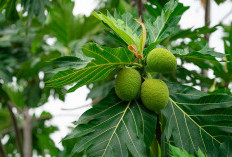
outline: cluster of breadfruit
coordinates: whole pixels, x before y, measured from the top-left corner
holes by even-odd
[[[117,96],[121,99],[125,101],[129,101],[135,99],[136,97],[139,93],[140,91],[140,96],[143,103],[148,109],[155,112],[159,112],[162,109],[168,104],[169,92],[167,85],[161,80],[159,79],[146,78],[144,82],[142,82],[141,75],[137,70],[127,67],[129,68],[124,68],[118,72],[115,82],[115,89]],[[162,48],[155,48],[147,55],[146,64],[147,62],[147,67],[149,71],[161,73],[167,73],[172,71],[176,68],[177,64],[176,58],[175,57],[171,52],[166,49]]]

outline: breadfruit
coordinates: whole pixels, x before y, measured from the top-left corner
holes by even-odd
[[[144,105],[150,110],[151,110],[155,112],[159,112],[161,109],[165,108],[168,102],[169,95],[169,91],[167,86],[162,80],[158,79],[147,79],[142,83],[141,90],[141,99]]]
[[[117,96],[121,99],[125,101],[129,101],[135,98],[137,95],[140,89],[141,85],[141,78],[140,74],[137,70],[130,68],[125,68],[118,72],[115,82],[115,89]]]
[[[155,48],[148,54],[147,59],[147,65],[149,69],[155,72],[163,73],[167,73],[172,71],[176,68],[177,64],[176,58],[175,57],[171,52],[166,49],[162,48]]]

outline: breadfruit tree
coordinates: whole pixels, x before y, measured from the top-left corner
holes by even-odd
[[[74,65],[66,69],[58,72],[45,84],[54,88],[59,88],[67,85],[74,84],[66,92],[72,92],[82,86],[87,85],[91,89],[93,87],[99,96],[98,101],[75,122],[76,128],[62,140],[76,140],[72,150],[71,156],[83,153],[88,156],[107,156],[111,157],[116,156],[136,156],[140,157],[151,156],[182,156],[192,156],[188,154],[211,157],[216,156],[230,156],[232,152],[232,141],[231,137],[232,129],[232,96],[222,93],[220,88],[206,92],[199,91],[191,86],[183,85],[183,83],[187,83],[187,76],[196,81],[200,76],[196,73],[187,70],[181,66],[183,62],[191,62],[198,66],[209,69],[213,69],[216,76],[221,71],[225,72],[225,66],[229,71],[231,62],[231,53],[223,54],[215,51],[206,44],[198,43],[198,39],[199,32],[206,29],[208,33],[211,30],[204,28],[196,31],[198,35],[191,34],[187,34],[183,31],[180,31],[178,23],[183,13],[187,8],[176,1],[172,0],[165,5],[156,18],[145,18],[143,22],[128,12],[121,14],[116,11],[113,14],[108,12],[107,14],[94,12],[93,15],[102,22],[106,27],[106,34],[118,43],[119,46],[115,48],[103,46],[93,42],[86,43],[81,49],[85,58],[67,57],[62,57],[56,60],[62,67],[62,62],[69,62]],[[176,34],[186,34],[179,38],[193,38],[194,45],[186,47],[185,43],[175,46],[170,47],[170,42],[177,39]],[[200,82],[192,82],[192,86],[201,85],[207,87],[213,83],[209,78]],[[158,12],[160,8],[154,8],[148,4],[145,6],[149,12]],[[90,93],[92,97],[92,99],[94,94]]]

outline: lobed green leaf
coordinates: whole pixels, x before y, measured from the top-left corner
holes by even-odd
[[[177,25],[180,20],[180,16],[171,16],[172,12],[174,11],[178,4],[178,2],[171,0],[165,6],[160,16],[159,15],[153,23],[152,20],[149,20],[145,22],[145,25],[147,29],[148,37],[148,43],[150,44],[146,49],[144,53],[144,54],[148,54],[150,50],[154,49],[157,45],[158,44],[171,34],[171,33],[175,31]]]
[[[103,22],[108,26],[122,39],[129,45],[136,45],[137,48],[139,48],[139,44],[138,29],[140,25],[134,20],[132,15],[131,14],[127,12],[122,15],[118,15],[115,11],[114,17],[108,12],[107,16],[102,13],[98,13],[94,12],[93,15],[97,18]]]
[[[229,139],[232,133],[232,97],[227,95],[209,95],[206,93],[198,91],[191,87],[174,84],[169,83],[170,95],[170,100],[168,105],[162,112],[165,117],[167,121],[165,128],[165,135],[167,140],[174,139],[175,146],[185,150],[192,154],[195,153],[197,154],[198,149],[200,149],[210,157],[215,155],[216,157],[219,152],[218,149],[220,145],[228,139]]]
[[[90,63],[88,63],[86,67],[78,70],[71,68],[67,70],[59,72],[52,77],[47,83],[52,86],[55,87],[60,87],[71,84],[77,82],[73,87],[68,90],[68,92],[72,92],[76,90],[78,88],[86,84],[87,84],[106,78],[111,71],[115,68],[119,66],[133,65],[137,65],[137,63],[132,63],[135,59],[134,55],[127,49],[123,48],[113,48],[101,47],[94,43],[90,43],[83,46],[82,49],[83,52],[87,57],[94,58]]]
[[[110,156],[108,157],[117,156],[128,156],[128,150],[134,157],[147,157],[146,151],[150,146],[155,134],[156,122],[156,115],[152,112],[146,109],[142,104],[140,100],[135,100],[127,102],[122,100],[118,98],[113,90],[108,96],[83,114],[79,119],[76,128],[64,139],[70,139],[74,138],[81,137],[81,138],[75,145],[72,151],[72,155],[81,151],[86,150],[87,156]]]

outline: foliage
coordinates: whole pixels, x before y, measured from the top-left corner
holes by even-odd
[[[0,2],[0,61],[0,119],[1,123],[0,132],[0,138],[4,139],[4,146],[8,155],[17,156],[20,152],[18,148],[16,135],[14,131],[14,126],[12,122],[12,117],[7,109],[8,103],[12,104],[17,124],[19,128],[19,135],[24,145],[24,139],[23,135],[25,122],[25,113],[28,108],[30,109],[30,116],[32,120],[31,124],[32,128],[32,148],[31,152],[36,153],[33,155],[52,156],[56,156],[62,152],[52,140],[50,135],[59,129],[55,126],[53,126],[46,122],[51,118],[49,113],[39,116],[31,115],[34,111],[38,110],[38,107],[43,105],[47,102],[49,97],[58,98],[63,101],[65,97],[64,88],[55,88],[45,87],[44,82],[52,77],[48,72],[56,73],[53,67],[58,71],[62,69],[66,70],[68,66],[67,61],[79,62],[76,56],[86,61],[81,64],[85,66],[91,59],[84,56],[79,48],[90,40],[97,39],[96,34],[104,30],[96,26],[101,23],[92,16],[88,17],[84,16],[74,16],[72,12],[74,7],[74,2],[67,0],[55,1],[41,0],[37,1],[25,0],[18,1],[12,0],[4,0]],[[56,38],[55,43],[51,45],[48,40]],[[74,55],[73,58],[71,56],[58,59],[56,58],[67,55]],[[116,9],[119,4],[115,4]],[[63,18],[64,14],[67,17]],[[105,9],[101,7],[99,9]],[[70,63],[70,66],[74,65]],[[103,1],[101,4],[104,5]]]
[[[183,157],[181,156],[190,157],[194,157],[194,156],[189,154],[186,150],[182,150],[177,147],[170,145],[171,155],[171,156],[176,157]],[[201,150],[199,148],[197,157],[205,157],[205,156]]]
[[[4,146],[9,156],[19,156],[20,152],[16,144],[17,134],[22,138],[26,121],[26,114],[29,108],[32,128],[32,149],[33,155],[48,156],[148,156],[196,156],[200,157],[211,156],[231,156],[232,111],[231,96],[232,64],[232,29],[231,25],[220,24],[210,27],[209,24],[199,28],[182,29],[179,24],[181,17],[189,8],[174,0],[149,0],[144,6],[146,10],[141,18],[137,14],[137,8],[133,6],[134,1],[128,0],[116,0],[100,1],[96,10],[89,16],[73,16],[74,2],[70,0],[40,0],[36,1],[28,0],[1,0],[0,5],[0,63],[0,135],[5,139]],[[157,113],[148,110],[143,104],[138,96],[133,101],[121,101],[115,94],[114,83],[115,77],[120,69],[125,67],[132,67],[139,71],[143,81],[147,78],[159,78],[164,80],[168,86],[170,93],[167,107]],[[46,122],[53,117],[44,110],[41,115],[30,114],[48,101],[50,96],[64,101],[66,92],[72,92],[85,85],[90,89],[88,97],[92,99],[94,105],[88,110],[74,123],[75,127],[62,141],[63,151],[58,148],[50,137],[58,128]],[[176,70],[167,74],[151,73],[147,67],[146,58],[150,51],[157,47],[166,48],[178,58],[178,65]],[[222,28],[224,32],[223,40],[225,53],[217,52],[205,41],[204,35],[215,32],[218,28]],[[19,133],[13,132],[12,116],[8,105],[13,104],[13,110],[19,129]],[[203,75],[200,70],[211,70],[216,77],[212,79]],[[188,69],[189,64],[195,65],[199,70]],[[205,92],[197,90],[193,87],[201,87]],[[218,5],[224,0],[215,0]]]
[[[171,90],[169,104],[161,113],[163,117],[163,133],[166,138],[161,142],[170,142],[176,146],[185,149],[191,153],[198,153],[198,147],[209,156],[220,153],[219,147],[231,136],[231,131],[229,127],[231,124],[230,113],[231,107],[230,103],[231,96],[221,95],[212,95],[198,91],[191,87],[179,85],[175,83],[168,83]],[[110,112],[105,113],[104,111],[111,107],[118,111],[121,107],[120,103],[115,107],[110,103],[117,104],[111,99],[115,99],[111,91],[107,97],[105,93],[101,97],[106,97],[91,109],[85,112],[76,124],[76,129],[64,139],[76,138],[80,138],[73,148],[73,154],[86,150],[87,155],[101,155],[112,156],[118,150],[119,146],[117,142],[111,142],[111,139],[104,141],[97,138],[103,137],[114,137],[114,133],[119,128],[110,127],[113,125],[107,125],[100,123],[106,119],[108,114],[112,116]],[[105,79],[108,74],[116,68],[131,65],[129,64],[118,64],[109,69],[108,73],[98,76],[91,71],[100,70],[91,65],[105,64],[106,61],[111,64],[116,62],[111,57],[113,53],[118,56],[118,51],[111,48],[101,47],[91,43],[83,47],[82,52],[88,57],[94,58],[86,67],[76,70],[74,68],[59,72],[48,82],[51,86],[58,87],[76,82],[78,83],[68,91],[72,91],[81,86],[101,79]],[[153,24],[148,20],[145,24],[148,33],[147,47],[143,53],[145,58],[149,51],[155,47],[163,47],[157,44],[167,44],[164,39],[168,38],[174,40],[183,37],[179,36],[174,38],[170,38],[171,34],[176,30],[180,15],[187,9],[182,5],[174,1],[169,1],[156,19]],[[139,30],[139,26],[136,22],[132,22],[133,16],[126,12],[120,16],[115,12],[113,17],[111,14],[104,15],[103,13],[94,13],[94,15],[104,23],[108,27],[113,30],[113,33],[108,31],[108,34],[120,43],[122,47],[134,45],[140,50],[139,37],[145,34]],[[210,68],[209,64],[221,64],[217,58],[222,58],[226,55],[216,52],[205,43],[199,42],[188,49],[182,49],[177,47],[176,50],[171,50],[176,56],[189,62],[192,62],[202,68]],[[128,144],[124,143],[133,156],[137,156],[136,152],[142,152],[141,157],[147,154],[141,146],[139,151],[128,146]],[[197,35],[207,33],[215,28],[204,27],[195,34],[192,39],[198,41]],[[143,58],[140,63],[133,63],[138,69],[142,70]],[[132,139],[137,129],[130,129]],[[125,58],[127,54],[133,55],[129,51],[119,56]],[[126,135],[126,131],[118,133],[121,140],[121,135]],[[85,75],[86,69],[90,67],[94,67]],[[127,155],[124,149],[121,156]],[[144,127],[153,126],[151,123]],[[136,57],[136,50],[132,51]],[[200,62],[204,59],[205,65]],[[126,51],[125,47],[119,49]],[[89,48],[90,46],[94,45],[95,48]],[[92,54],[98,53],[97,57]],[[182,10],[180,14],[176,11]],[[183,30],[186,32],[192,31],[190,30]],[[71,76],[76,73],[76,77]],[[163,152],[168,152],[164,148]],[[126,129],[128,124],[125,122]],[[119,113],[115,111],[114,115]],[[133,145],[135,149],[138,146]],[[129,62],[130,64],[135,58]],[[91,49],[91,54],[85,52],[90,52]],[[186,124],[184,126],[179,124]],[[148,143],[145,139],[146,145]]]
[[[78,126],[74,129],[72,133],[68,135],[65,139],[75,138],[82,137],[75,145],[72,154],[87,150],[86,152],[88,156],[116,156],[120,151],[120,156],[128,156],[127,149],[131,152],[133,156],[146,156],[146,150],[151,144],[154,135],[156,119],[155,115],[144,107],[139,100],[135,100],[128,102],[122,101],[118,98],[113,90],[107,97],[97,104],[91,109],[82,115],[76,123]],[[153,126],[152,128],[148,128],[147,125]]]
[[[181,148],[186,150],[191,153],[197,153],[198,148],[202,150],[209,156],[213,154],[217,154],[219,152],[218,149],[222,143],[226,141],[231,135],[231,127],[230,129],[231,122],[230,115],[231,106],[230,102],[232,97],[227,95],[209,95],[186,86],[182,86],[175,84],[169,84],[169,89],[172,89],[170,95],[170,100],[168,105],[162,112],[166,120],[166,125],[164,129],[167,141],[174,139],[175,145]]]
[[[136,65],[136,63],[133,63],[134,57],[132,53],[131,54],[129,50],[123,48],[119,48],[115,49],[105,47],[99,47],[97,44],[93,43],[89,43],[82,47],[82,51],[87,57],[96,58],[90,62],[87,66],[81,69],[77,70],[73,69],[69,69],[65,71],[58,72],[57,74],[53,76],[51,80],[46,83],[48,83],[53,86],[58,87],[62,87],[62,86],[76,82],[79,82],[74,86],[67,92],[71,92],[82,86],[107,77],[111,70],[115,68],[116,67],[123,65]]]

